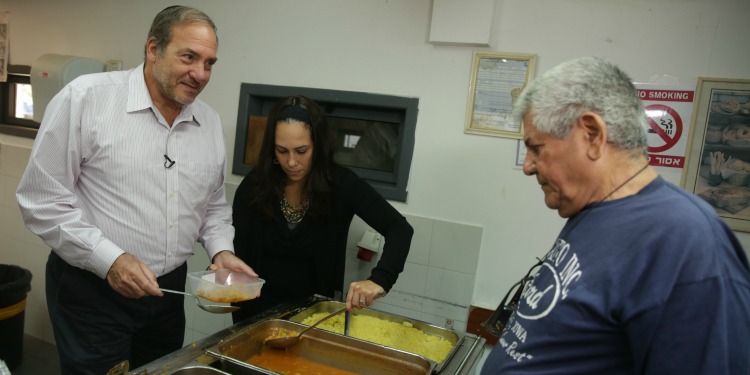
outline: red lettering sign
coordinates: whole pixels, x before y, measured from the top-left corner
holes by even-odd
[[[642,100],[661,101],[684,102],[693,102],[694,91],[672,90],[637,90],[639,96]]]

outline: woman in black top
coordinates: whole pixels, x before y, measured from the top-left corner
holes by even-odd
[[[414,231],[405,218],[369,185],[350,170],[334,162],[335,136],[329,127],[323,109],[313,101],[303,96],[292,96],[281,100],[270,111],[257,165],[243,180],[237,190],[233,205],[233,221],[236,231],[234,243],[236,255],[245,261],[266,281],[260,297],[254,300],[238,303],[242,308],[233,314],[233,322],[238,322],[287,300],[317,294],[332,297],[343,289],[346,246],[349,228],[355,214],[386,238],[382,256],[367,280],[353,282],[349,286],[346,300],[347,308],[369,306],[392,287],[403,269]]]

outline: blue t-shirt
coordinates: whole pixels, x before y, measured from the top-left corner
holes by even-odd
[[[546,255],[533,280],[526,285],[519,305],[483,366],[481,374],[750,374],[750,269],[746,255],[732,232],[707,203],[659,177],[635,195],[589,206],[568,220],[552,249]]]

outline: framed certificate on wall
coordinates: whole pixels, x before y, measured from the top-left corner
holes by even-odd
[[[536,56],[532,54],[487,52],[475,52],[472,64],[465,129],[465,133],[511,138],[522,138],[523,131],[521,122],[513,119],[512,110],[515,99],[520,93],[533,76]]]

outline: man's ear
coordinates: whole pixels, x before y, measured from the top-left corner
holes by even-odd
[[[597,114],[593,112],[584,112],[576,125],[579,127],[582,132],[586,146],[586,154],[593,160],[599,159],[602,155],[607,142],[607,126],[603,119]]]
[[[157,46],[155,42],[155,37],[150,37],[147,41],[145,49],[146,49],[146,57],[147,61],[154,62],[158,53],[157,48]]]

